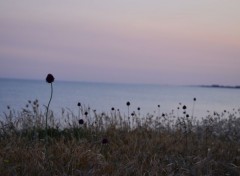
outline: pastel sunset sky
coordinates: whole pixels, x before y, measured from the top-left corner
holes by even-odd
[[[42,0],[38,1],[30,0],[0,0],[0,77],[14,78],[43,79],[48,73],[52,73],[59,80],[102,82],[131,83],[178,84],[184,85],[208,84],[240,85],[240,0]]]

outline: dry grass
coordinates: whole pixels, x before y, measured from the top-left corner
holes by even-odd
[[[38,102],[30,102],[29,107],[20,112],[14,112],[11,108],[0,119],[5,119],[0,122],[0,175],[93,175],[177,175],[240,175],[240,114],[238,109],[233,112],[214,113],[199,121],[194,118],[187,117],[184,113],[179,116],[172,114],[164,114],[162,117],[149,115],[146,117],[140,117],[135,114],[129,118],[123,116],[117,111],[112,111],[107,116],[105,112],[99,114],[87,108],[79,107],[79,114],[75,115],[69,111],[63,111],[62,116],[60,121],[51,114],[48,123],[49,126],[48,131],[49,140],[47,144],[45,142],[45,131],[44,122],[45,112],[41,112],[38,106]],[[85,124],[79,124],[78,119],[83,119]],[[107,139],[104,144],[102,139]]]

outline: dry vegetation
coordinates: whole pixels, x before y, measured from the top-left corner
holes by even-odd
[[[145,117],[140,117],[140,108],[134,113],[127,115],[123,115],[113,107],[109,113],[97,113],[96,111],[78,104],[79,113],[75,114],[66,109],[62,111],[62,117],[54,118],[53,112],[49,109],[47,135],[48,133],[48,140],[45,139],[46,133],[45,127],[46,111],[41,111],[39,107],[39,102],[36,100],[32,102],[30,100],[24,109],[20,112],[16,112],[10,108],[0,117],[0,161],[0,175],[99,175],[202,175],[240,175],[240,110],[234,110],[231,112],[226,112],[209,114],[205,119],[197,120],[195,117],[187,115],[188,109],[182,105],[176,113],[149,115]]]

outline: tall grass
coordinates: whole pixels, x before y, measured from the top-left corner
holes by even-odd
[[[44,150],[45,127],[44,122],[45,112],[39,108],[39,102],[36,100],[20,112],[16,112],[10,108],[6,112],[1,118],[0,125],[0,170],[1,175],[228,175],[239,175],[240,157],[240,109],[231,112],[213,113],[202,119],[193,121],[187,118],[185,114],[177,116],[173,113],[165,114],[161,116],[148,115],[145,117],[141,117],[136,114],[130,120],[126,117],[126,122],[122,122],[124,118],[120,113],[114,113],[114,115],[106,115],[109,113],[99,113],[84,107],[80,114],[75,114],[68,110],[64,110],[60,121],[59,117],[54,117],[53,112],[50,113],[47,133],[49,137],[48,154],[48,163],[45,159]],[[79,123],[79,115],[84,123]],[[91,116],[91,120],[87,119]]]

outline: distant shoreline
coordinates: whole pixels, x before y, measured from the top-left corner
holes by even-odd
[[[240,89],[240,85],[236,86],[227,86],[214,84],[212,85],[201,85],[198,87],[212,88],[225,88],[236,89]]]

